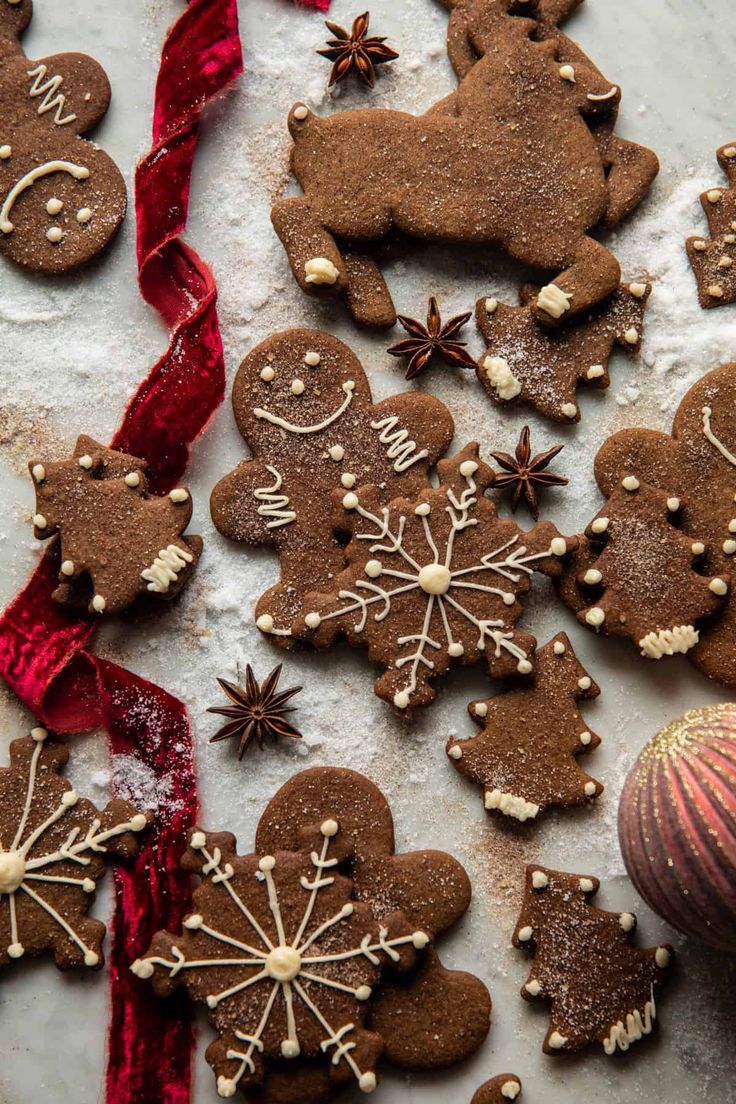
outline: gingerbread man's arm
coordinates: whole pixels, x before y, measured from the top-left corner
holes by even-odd
[[[283,537],[297,518],[295,504],[291,501],[280,472],[273,466],[258,460],[248,460],[240,463],[236,468],[217,483],[211,494],[210,509],[215,526],[223,536],[252,545],[279,546]]]
[[[381,435],[389,456],[394,458],[394,468],[398,473],[415,468],[424,472],[437,461],[447,450],[454,435],[454,422],[447,408],[442,402],[430,395],[405,392],[386,399],[373,407],[371,420],[372,424],[396,418],[395,426],[391,427],[387,424]],[[415,448],[409,452],[408,443],[413,441]],[[406,434],[400,442],[398,436],[402,431]],[[404,460],[398,451],[402,444]]]
[[[621,484],[622,479],[630,475],[661,490],[676,493],[681,479],[678,473],[678,444],[667,434],[647,429],[623,430],[611,436],[600,449],[595,459],[594,470],[597,483],[605,496],[609,498]]]
[[[111,90],[107,75],[99,63],[87,55],[70,51],[38,59],[23,59],[23,77],[27,93],[27,108],[29,117],[44,120],[49,129],[82,135],[92,129],[105,115],[110,104]]]

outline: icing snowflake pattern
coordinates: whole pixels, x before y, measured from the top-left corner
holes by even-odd
[[[337,579],[334,594],[306,596],[307,613],[295,627],[296,635],[312,639],[318,647],[329,645],[340,630],[353,643],[368,643],[370,658],[381,662],[386,651],[391,653],[386,673],[378,683],[377,692],[401,711],[433,700],[434,692],[427,681],[444,673],[454,658],[470,664],[484,654],[492,674],[530,673],[534,638],[513,631],[522,610],[516,599],[529,588],[533,571],[556,573],[560,560],[572,545],[546,522],[527,533],[497,516],[495,507],[483,494],[494,478],[491,469],[478,459],[478,445],[469,445],[457,457],[438,466],[443,484],[414,504],[401,499],[387,507],[377,506],[370,488],[343,496],[342,507],[366,525],[366,531],[359,531],[356,522],[347,555],[351,567]]]
[[[261,856],[236,856],[233,837],[196,831],[191,835],[188,867],[196,869],[203,882],[193,897],[199,910],[185,918],[182,938],[159,932],[146,956],[132,965],[133,972],[142,979],[153,978],[158,992],[165,994],[181,983],[210,1009],[210,1020],[224,1038],[210,1046],[206,1057],[216,1072],[218,1095],[227,1098],[263,1082],[267,1061],[324,1055],[334,1077],[354,1079],[363,1092],[372,1092],[377,1083],[374,1067],[382,1049],[379,1037],[363,1028],[367,1003],[386,963],[404,969],[413,964],[415,951],[428,945],[428,934],[410,929],[399,913],[379,925],[367,904],[351,900],[352,882],[336,870],[347,854],[336,819],[328,818],[320,826],[314,849]]]
[[[11,746],[11,768],[0,771],[0,935],[0,964],[51,948],[61,969],[79,965],[98,967],[102,962],[100,947],[105,925],[86,916],[97,881],[105,872],[104,856],[113,851],[130,857],[138,847],[132,834],[144,830],[149,819],[126,802],[114,801],[101,814],[55,773],[67,758],[63,746],[47,741],[47,731],[36,727],[30,740],[15,740]]]

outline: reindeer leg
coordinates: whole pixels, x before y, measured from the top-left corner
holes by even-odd
[[[659,171],[659,160],[652,150],[621,138],[602,126],[592,131],[600,150],[602,159],[608,170],[607,182],[609,191],[609,202],[602,221],[603,226],[610,227],[618,225],[645,197]]]
[[[568,267],[551,283],[542,288],[531,310],[538,322],[548,326],[556,325],[562,317],[572,317],[598,304],[617,288],[620,278],[620,267],[617,260],[602,244],[584,235],[568,260]]]
[[[316,217],[308,198],[304,196],[278,201],[271,211],[272,224],[286,251],[293,274],[302,290],[310,294],[322,297],[334,297],[347,290],[348,278],[345,263],[334,238]]]
[[[364,254],[345,252],[344,259],[347,275],[347,301],[349,309],[354,319],[358,324],[371,327],[390,327],[396,324],[396,311],[392,298],[380,269],[373,257]]]

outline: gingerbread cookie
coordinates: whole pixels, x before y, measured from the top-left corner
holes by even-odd
[[[550,1003],[550,1023],[542,1048],[547,1055],[576,1052],[597,1041],[608,1055],[628,1050],[631,1044],[652,1032],[657,1013],[655,993],[662,985],[674,951],[668,944],[644,950],[630,944],[637,920],[631,912],[607,913],[590,904],[600,885],[598,878],[568,874],[536,866],[527,866],[523,906],[513,935],[513,945],[534,952],[534,961],[521,994],[526,1000],[543,1000]]]
[[[704,309],[736,302],[736,143],[729,143],[717,150],[717,159],[728,181],[727,188],[715,186],[701,194],[700,201],[707,217],[710,238],[706,239],[699,236],[688,237],[686,244],[688,255],[697,283],[700,303]]]
[[[580,768],[576,757],[598,746],[601,739],[588,728],[577,707],[577,701],[596,698],[601,692],[577,659],[567,636],[562,632],[536,652],[533,678],[529,685],[513,689],[489,699],[471,702],[468,707],[470,716],[482,730],[478,736],[467,740],[450,739],[445,750],[457,771],[484,786],[484,808],[523,822],[537,817],[540,812],[553,805],[565,807],[588,803],[603,791],[603,786]]]
[[[576,612],[580,623],[602,634],[629,637],[639,648],[643,656],[654,659],[691,649],[699,640],[698,624],[718,612],[729,589],[729,574],[710,577],[695,569],[703,564],[707,545],[681,531],[677,526],[687,502],[641,482],[629,473],[585,531],[585,539],[571,559],[564,577],[559,580],[562,597]]]
[[[675,417],[672,436],[646,429],[627,429],[614,434],[601,446],[595,461],[595,476],[603,494],[610,497],[627,479],[658,487],[671,502],[678,527],[689,537],[699,559],[698,569],[709,579],[723,579],[724,587],[716,583],[715,598],[719,598],[729,577],[736,548],[736,364],[728,364],[708,373],[686,393]],[[663,655],[669,650],[687,651],[694,664],[707,676],[736,687],[736,609],[729,588],[716,616],[696,628],[674,618],[681,631],[661,643]],[[589,607],[576,585],[570,593],[570,575],[562,577],[563,597],[572,608]],[[577,576],[587,570],[591,554],[581,542],[578,563],[573,555],[569,571]],[[667,580],[647,579],[647,586],[661,587]],[[681,505],[679,512],[674,509],[677,500]],[[702,597],[702,584],[696,580]]]
[[[619,287],[613,294],[580,319],[573,319],[554,330],[540,325],[534,316],[533,303],[538,290],[535,285],[525,285],[520,292],[520,307],[511,307],[493,298],[481,298],[476,305],[476,318],[479,329],[488,347],[476,369],[479,380],[494,400],[503,404],[516,399],[530,404],[546,416],[563,423],[580,421],[576,392],[579,384],[602,388],[609,387],[608,363],[616,344],[631,355],[637,354],[641,346],[644,313],[651,290],[651,284],[633,282]]]
[[[397,111],[362,109],[319,118],[303,103],[294,104],[287,123],[294,142],[291,165],[305,195],[279,201],[272,210],[272,223],[287,252],[294,276],[303,291],[323,297],[345,294],[357,322],[384,325],[396,319],[390,295],[375,259],[369,257],[361,270],[360,296],[351,295],[351,273],[342,253],[343,242],[376,242],[393,230],[425,240],[501,247],[512,257],[555,274],[555,280],[541,289],[532,310],[545,325],[588,310],[616,289],[621,269],[612,254],[589,234],[615,205],[606,172],[610,166],[589,124],[613,117],[621,94],[578,50],[574,66],[560,63],[556,39],[536,40],[536,0],[525,3],[523,17],[515,0],[460,0],[465,34],[478,59],[461,79],[458,89],[419,117]],[[617,205],[627,209],[639,199],[639,182],[635,197]],[[549,6],[543,6],[548,26],[553,20]]]
[[[370,482],[378,486],[383,502],[401,494],[412,495],[425,485],[428,469],[447,449],[455,431],[450,413],[440,401],[428,395],[399,394],[374,405],[369,385],[360,362],[344,344],[330,335],[311,330],[293,330],[272,336],[249,353],[239,369],[233,389],[233,406],[236,422],[253,458],[245,461],[216,485],[211,497],[212,520],[223,535],[250,545],[267,545],[279,551],[280,581],[259,598],[256,608],[256,625],[282,645],[291,645],[291,626],[308,591],[328,589],[344,566],[343,548],[333,530],[331,492],[340,487],[343,493]]]
[[[91,260],[113,239],[123,219],[127,202],[125,185],[119,169],[102,149],[83,138],[105,115],[110,102],[110,86],[105,72],[90,56],[73,53],[57,54],[35,61],[24,56],[18,38],[31,20],[32,0],[0,0],[0,102],[4,106],[0,131],[0,251],[21,266],[41,273],[58,274],[75,269]]]
[[[471,1104],[503,1104],[507,1101],[517,1099],[521,1092],[522,1087],[520,1079],[512,1074],[502,1074],[486,1082],[477,1090],[472,1099]]]
[[[35,486],[36,512],[32,518],[36,538],[43,541],[59,533],[61,563],[58,588],[53,592],[54,599],[65,606],[86,607],[91,614],[116,613],[128,608],[140,595],[148,594],[161,598],[171,598],[187,583],[202,551],[202,539],[196,535],[182,536],[192,516],[191,496],[186,488],[176,488],[163,498],[148,494],[145,461],[101,446],[88,436],[79,436],[71,459],[51,462],[32,460],[28,466]]]
[[[159,931],[149,950],[132,968],[139,977],[152,978],[157,992],[164,996],[180,985],[209,1008],[209,1019],[221,1037],[208,1048],[206,1058],[215,1071],[219,1096],[255,1090],[262,1104],[322,1104],[343,1084],[352,1082],[368,1093],[377,1086],[376,1066],[381,1054],[407,1069],[433,1068],[461,1060],[476,1049],[487,1033],[490,1003],[485,987],[471,975],[445,972],[432,948],[433,937],[466,911],[470,894],[466,873],[450,855],[426,851],[394,857],[392,816],[380,792],[367,779],[350,771],[322,767],[296,776],[279,791],[261,818],[256,840],[258,855],[238,856],[233,835],[193,831],[182,864],[202,879],[180,936]]]
[[[329,592],[306,595],[303,614],[294,625],[295,635],[325,649],[342,635],[353,645],[367,647],[369,659],[386,669],[374,691],[402,713],[435,699],[432,682],[445,674],[453,663],[473,664],[483,657],[492,676],[531,672],[535,639],[514,629],[523,609],[518,599],[529,591],[533,571],[556,575],[570,546],[551,523],[540,523],[527,534],[512,521],[499,519],[496,508],[483,494],[494,479],[492,470],[479,459],[478,445],[472,442],[453,458],[438,463],[439,488],[426,484],[421,496],[413,500],[396,499],[384,507],[378,490],[368,487],[342,495],[337,524],[353,533],[345,554],[348,567],[335,578]]]
[[[83,966],[99,968],[103,965],[102,946],[106,925],[88,916],[98,881],[105,875],[107,857],[133,858],[138,848],[137,836],[151,819],[123,800],[112,800],[101,813],[58,775],[69,757],[66,747],[49,739],[45,728],[34,728],[29,738],[15,740],[10,744],[10,766],[0,770],[0,967],[20,958],[51,951],[60,970]]]

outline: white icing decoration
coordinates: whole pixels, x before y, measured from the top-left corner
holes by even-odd
[[[549,881],[548,876],[542,870],[534,870],[531,879],[533,888],[539,890],[547,888]]]
[[[586,374],[588,379],[594,379],[602,377],[605,373],[605,369],[603,365],[593,365],[588,369]]]
[[[32,521],[34,526],[39,529],[47,529],[47,520],[45,516],[37,512],[33,517]]]
[[[630,294],[636,298],[643,298],[647,290],[647,284],[636,282],[629,284],[628,289]]]
[[[46,476],[45,467],[41,463],[33,464],[32,471],[32,476],[36,483],[42,483]]]
[[[529,994],[536,997],[542,992],[542,987],[540,982],[536,979],[533,979],[526,983],[524,987]]]
[[[483,366],[490,384],[496,392],[498,398],[504,401],[509,401],[519,395],[522,389],[522,385],[511,369],[506,359],[501,357],[489,357],[485,358]]]
[[[266,464],[266,470],[274,477],[274,483],[269,487],[261,488],[254,490],[254,498],[262,504],[258,507],[257,512],[260,516],[270,518],[266,525],[266,529],[275,529],[293,522],[296,518],[296,512],[289,508],[291,502],[287,495],[279,494],[283,483],[281,475],[275,467]]]
[[[578,679],[578,687],[583,690],[586,690],[590,688],[592,684],[592,679],[588,676],[584,676]]]
[[[563,64],[559,70],[559,75],[561,79],[574,84],[575,82],[575,72],[574,67],[570,64]]]
[[[258,863],[277,939],[272,940],[233,886],[233,865],[223,864],[220,848],[208,849],[205,833],[195,833],[190,845],[201,853],[205,861],[200,874],[212,887],[219,886],[229,897],[243,921],[241,939],[206,924],[201,916],[191,917],[196,923],[188,925],[233,955],[189,958],[174,944],[171,958],[155,955],[137,960],[130,969],[140,978],[151,978],[157,965],[173,978],[187,970],[234,968],[240,979],[227,989],[209,994],[205,1000],[211,1010],[254,985],[262,985],[265,993],[270,989],[259,1022],[235,1027],[234,1034],[244,1046],[227,1051],[227,1060],[240,1062],[232,1077],[217,1079],[220,1096],[233,1096],[244,1075],[255,1073],[254,1055],[265,1051],[264,1038],[276,1002],[285,1007],[287,1035],[280,1045],[283,1058],[293,1059],[301,1054],[295,1010],[297,1000],[326,1034],[319,1046],[335,1067],[344,1060],[362,1090],[369,1092],[376,1086],[375,1073],[360,1069],[352,1054],[356,1044],[352,1036],[354,1025],[349,1020],[338,1028],[329,1022],[320,1008],[320,989],[336,990],[361,1002],[371,998],[371,988],[367,984],[353,985],[334,977],[336,964],[365,959],[374,966],[380,966],[382,953],[394,963],[400,961],[399,947],[411,946],[421,950],[430,940],[423,931],[388,939],[388,929],[381,927],[375,940],[372,922],[363,937],[356,936],[347,951],[317,950],[322,937],[355,913],[354,904],[350,900],[326,920],[314,920],[321,890],[333,886],[338,859],[329,857],[330,844],[340,826],[330,818],[321,825],[323,840],[320,852],[313,851],[310,856],[314,877],[300,876],[299,884],[306,895],[302,916],[294,932],[288,931],[273,873],[278,861],[272,856],[264,856]]]
[[[55,197],[51,197],[47,202],[46,207],[47,212],[50,216],[54,216],[58,214],[62,211],[64,205],[62,201]]]
[[[483,652],[490,643],[497,659],[505,651],[515,658],[520,673],[528,673],[531,669],[527,653],[515,642],[513,631],[505,631],[504,620],[479,619],[464,606],[461,600],[465,589],[499,597],[505,605],[514,605],[515,593],[474,579],[487,573],[517,583],[521,573],[531,576],[534,569],[528,565],[552,555],[551,550],[529,555],[517,535],[481,557],[480,562],[456,570],[452,568],[456,534],[479,523],[472,514],[477,503],[477,486],[471,474],[465,474],[466,487],[458,499],[451,488],[445,489],[450,526],[441,554],[429,522],[430,510],[414,512],[420,517],[429,560],[420,564],[402,545],[407,518],[401,515],[395,532],[391,527],[389,510],[384,506],[380,517],[363,508],[356,494],[350,491],[343,499],[344,508],[355,511],[375,528],[372,532],[355,534],[355,540],[370,542],[370,554],[385,553],[402,557],[401,571],[382,563],[380,579],[398,581],[393,590],[375,581],[366,569],[373,561],[368,561],[353,590],[340,590],[337,597],[346,604],[322,616],[320,623],[357,612],[359,616],[352,630],[359,635],[364,631],[370,614],[375,606],[374,620],[380,622],[390,615],[394,597],[418,591],[426,593],[427,599],[421,630],[397,639],[398,647],[415,646],[392,664],[396,670],[409,669],[406,683],[394,694],[394,704],[399,708],[407,708],[418,686],[419,666],[434,669],[429,650],[442,650],[443,644],[429,635],[436,606],[445,640],[444,646],[449,656],[458,655],[450,621],[455,615],[472,624],[478,631],[477,648]]]
[[[570,419],[574,419],[578,413],[576,405],[572,402],[568,402],[563,404],[560,409],[562,414]]]
[[[304,363],[310,367],[315,367],[319,365],[321,360],[320,354],[316,351],[310,350],[304,355]]]
[[[76,114],[72,113],[62,117],[66,98],[64,93],[60,92],[60,88],[63,82],[63,77],[56,75],[44,80],[48,71],[46,65],[41,63],[34,69],[27,72],[27,76],[35,78],[28,93],[32,98],[43,97],[37,109],[37,114],[41,115],[55,110],[54,121],[56,125],[61,126],[67,125],[77,119]]]
[[[499,303],[497,299],[493,297],[485,299],[485,309],[488,314],[493,314],[497,310]]]
[[[53,244],[57,244],[63,240],[64,235],[62,229],[57,226],[53,226],[46,230],[46,239]]]
[[[151,566],[141,571],[141,578],[148,583],[146,590],[157,593],[167,593],[172,582],[176,581],[179,574],[185,566],[193,561],[193,557],[190,552],[174,544],[170,544],[167,548],[161,550]]]
[[[483,718],[487,716],[488,710],[488,705],[484,702],[477,702],[474,706],[474,712],[476,716]]]
[[[618,94],[618,86],[613,85],[606,93],[597,94],[595,93],[587,93],[587,99],[592,102],[603,102],[613,98]]]
[[[9,159],[12,155],[12,147],[8,144],[0,145],[0,160],[5,160]]]
[[[536,817],[539,811],[539,805],[530,802],[520,796],[495,788],[486,794],[484,804],[486,809],[499,811],[503,814],[523,822]]]
[[[76,218],[77,222],[83,225],[91,221],[93,214],[92,210],[87,207],[82,207],[77,211]]]
[[[712,413],[712,409],[709,405],[702,408],[702,419],[703,433],[706,438],[721,454],[730,464],[736,467],[736,457],[719,439],[713,431],[711,423]]]
[[[334,285],[337,281],[339,277],[339,271],[332,261],[323,257],[315,257],[306,262],[304,267],[306,275],[305,282],[309,284],[320,285]]]
[[[174,488],[169,493],[169,498],[172,503],[179,504],[186,502],[189,498],[189,492],[184,488]]]
[[[650,990],[650,1000],[645,1003],[643,1017],[639,1009],[627,1014],[625,1023],[621,1020],[611,1026],[608,1035],[603,1041],[603,1047],[606,1054],[611,1055],[618,1049],[625,1052],[632,1043],[651,1033],[656,1014],[653,985]]]
[[[549,1046],[553,1049],[560,1049],[564,1047],[568,1040],[567,1038],[557,1031],[553,1031],[549,1036],[547,1041]]]
[[[719,596],[724,596],[728,590],[728,585],[723,579],[716,577],[711,580],[709,584],[709,589],[715,594]]]
[[[626,912],[622,912],[619,916],[619,920],[622,930],[628,933],[634,929],[636,922],[636,918],[632,913]]]
[[[74,563],[70,560],[64,560],[61,565],[61,572],[66,576],[72,576],[75,571]]]
[[[292,393],[296,396],[303,394],[305,389],[305,383],[300,379],[296,378],[292,380],[290,387]]]
[[[503,1083],[501,1087],[501,1095],[507,1099],[515,1100],[521,1091],[521,1086],[519,1082],[514,1080],[510,1080]]]
[[[347,379],[341,386],[346,396],[340,407],[320,423],[307,426],[300,426],[287,421],[263,408],[255,408],[253,412],[258,419],[265,420],[291,433],[302,435],[320,432],[338,420],[348,408],[354,396],[355,382]]]
[[[92,606],[95,612],[102,613],[106,607],[106,599],[100,594],[95,594],[92,599]]]
[[[596,784],[592,781],[590,781],[585,784],[584,788],[584,792],[586,796],[590,797],[595,796],[596,792]]]
[[[592,607],[586,612],[585,617],[586,623],[594,627],[599,627],[605,622],[605,612],[599,607]]]
[[[710,203],[715,204],[719,202],[722,198],[722,192],[718,189],[712,189],[707,192],[707,197]]]
[[[579,879],[579,887],[582,892],[587,893],[592,893],[595,887],[593,880],[589,878],[583,877]]]
[[[691,625],[681,625],[666,629],[657,630],[649,633],[639,641],[642,656],[652,659],[659,659],[666,655],[672,655],[678,653],[685,653],[697,644],[699,639],[699,632]]]
[[[555,319],[559,319],[569,308],[572,297],[572,293],[567,293],[554,283],[543,286],[537,297],[537,307]]]
[[[449,757],[457,761],[461,759],[463,755],[462,748],[458,745],[454,745],[449,749],[448,753]]]
[[[555,655],[561,655],[565,654],[566,650],[565,644],[561,641],[555,641],[553,647],[553,651]]]
[[[638,479],[632,475],[628,475],[622,481],[622,485],[624,489],[630,492],[633,492],[639,489],[640,483]]]
[[[100,818],[95,815],[85,830],[78,824],[71,828],[63,842],[55,850],[42,852],[44,835],[76,806],[78,799],[74,790],[64,790],[56,809],[42,822],[27,833],[39,771],[39,763],[47,733],[45,729],[35,728],[31,734],[36,743],[30,761],[24,804],[10,845],[0,852],[0,914],[7,898],[10,941],[7,951],[10,958],[18,959],[24,954],[16,898],[18,894],[24,894],[56,924],[82,953],[85,965],[95,966],[100,959],[65,918],[46,900],[41,891],[43,884],[75,886],[87,893],[94,891],[95,883],[88,877],[77,878],[70,875],[55,875],[47,871],[55,865],[73,863],[83,868],[89,865],[93,856],[105,853],[107,841],[126,832],[139,832],[147,825],[146,816],[137,813],[129,820],[102,831]],[[27,908],[20,914],[27,917]]]
[[[387,447],[388,458],[394,461],[393,466],[395,471],[400,473],[406,470],[429,455],[426,449],[418,449],[416,442],[410,439],[407,429],[395,429],[399,423],[398,417],[393,415],[370,423],[372,430],[380,430],[379,441]]]
[[[77,180],[86,180],[89,176],[89,169],[67,161],[54,160],[36,167],[24,175],[11,189],[6,198],[0,211],[0,232],[7,234],[11,233],[14,228],[9,216],[15,203],[21,194],[39,179],[57,172],[67,173]]]

